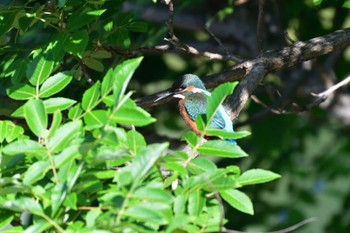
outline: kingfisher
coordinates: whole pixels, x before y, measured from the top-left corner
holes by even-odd
[[[197,116],[202,114],[206,114],[207,99],[211,94],[205,87],[203,83],[199,77],[193,74],[185,74],[173,83],[172,87],[167,90],[158,98],[154,102],[170,97],[178,98],[180,99],[178,104],[180,113],[183,119],[190,128],[192,130],[198,135],[200,135],[200,132],[197,127],[195,121]],[[231,120],[227,113],[222,105],[220,105],[212,120],[210,124],[210,128],[221,129],[230,132],[234,132],[233,125]],[[227,140],[236,144],[235,140],[231,139],[225,139]]]

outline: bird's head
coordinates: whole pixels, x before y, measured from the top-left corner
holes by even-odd
[[[168,97],[173,97],[182,99],[186,98],[186,96],[197,93],[202,93],[207,92],[207,91],[203,83],[199,77],[195,75],[191,74],[185,74],[173,83],[172,87],[167,90],[166,91],[161,93],[160,95],[154,102],[164,99]]]

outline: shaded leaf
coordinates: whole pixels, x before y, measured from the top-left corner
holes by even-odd
[[[82,58],[84,52],[88,43],[89,39],[89,37],[86,31],[84,30],[80,31],[76,31],[72,34],[68,36],[68,37],[65,41],[64,46],[64,50],[71,54],[76,55],[81,58]]]
[[[104,65],[99,60],[89,57],[85,57],[84,60],[84,64],[91,69],[92,69],[99,72],[103,72],[104,70]]]

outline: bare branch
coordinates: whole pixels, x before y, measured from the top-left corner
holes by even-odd
[[[265,50],[266,42],[264,22],[264,18],[265,16],[264,12],[265,0],[259,0],[258,16],[257,25],[257,43],[259,52],[261,52]]]
[[[223,50],[227,58],[231,58],[229,59],[237,62],[242,62],[244,61],[240,58],[230,53],[226,47],[227,46],[224,46],[220,39],[210,30],[209,25],[206,25],[205,28],[206,30],[213,38],[219,45]]]
[[[334,85],[325,91],[318,94],[314,94],[312,95],[316,96],[320,98],[323,98],[328,96],[332,93],[336,91],[338,89],[346,85],[350,82],[350,76],[348,76],[348,77]]]
[[[276,231],[268,232],[258,232],[261,233],[286,233],[291,232],[305,225],[315,221],[318,219],[314,217],[312,217],[304,220],[298,223],[287,228]],[[250,232],[246,232],[242,231],[230,230],[228,229],[220,232],[225,233],[252,233]]]
[[[216,86],[223,82],[236,81],[244,77],[244,78],[238,86],[232,96],[229,97],[228,105],[231,119],[235,119],[239,114],[249,97],[253,92],[256,87],[267,73],[272,72],[293,66],[304,61],[310,60],[329,53],[345,48],[350,45],[350,28],[336,31],[329,34],[311,39],[307,41],[300,41],[280,49],[267,51],[263,53],[255,59],[243,62],[234,66],[230,69],[218,74],[210,76],[210,78],[205,77],[203,80],[207,87],[211,88]],[[137,104],[142,107],[149,107],[164,103],[161,101],[156,103],[152,103],[157,97],[159,93],[146,97],[137,100]]]

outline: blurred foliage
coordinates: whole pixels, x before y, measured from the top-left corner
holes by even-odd
[[[238,141],[240,146],[233,149],[217,140],[199,149],[195,134],[185,133],[187,129],[176,110],[175,103],[160,106],[146,111],[137,107],[131,99],[164,90],[182,73],[193,73],[203,76],[223,71],[232,65],[232,61],[219,61],[177,53],[145,53],[143,59],[126,60],[128,52],[142,47],[163,44],[167,33],[167,8],[160,1],[142,0],[134,1],[114,0],[108,1],[68,0],[46,1],[17,1],[0,2],[0,158],[1,228],[12,222],[14,232],[62,231],[66,229],[72,231],[102,229],[118,232],[124,227],[136,232],[171,231],[178,229],[197,233],[200,228],[216,232],[220,223],[221,205],[213,195],[221,183],[227,184],[219,193],[225,201],[225,228],[261,232],[281,229],[314,216],[317,220],[296,232],[350,232],[350,202],[349,170],[350,166],[349,107],[350,92],[346,87],[327,103],[303,113],[286,115],[274,115],[263,107],[253,102],[248,103],[236,123],[238,130],[249,130],[253,134]],[[223,53],[227,50],[243,58],[253,58],[258,54],[255,35],[258,1],[174,0],[175,12],[174,24],[177,37],[200,50]],[[294,40],[305,40],[350,26],[349,0],[290,0],[286,1],[267,1],[265,25],[267,49],[279,48],[290,43],[285,37],[284,30]],[[334,83],[348,76],[350,59],[349,49],[269,75],[254,93],[267,105],[287,109],[295,103],[307,103],[311,101],[310,92],[319,92],[327,88],[325,77]],[[185,143],[207,155],[193,159],[188,167],[179,166],[190,157],[181,151],[179,140],[183,136]],[[269,184],[235,189],[249,183],[246,179],[252,174],[258,178],[255,183],[265,182],[279,177],[268,170],[281,174],[282,178]],[[232,156],[217,157],[209,155],[219,147]],[[226,47],[222,48],[203,28],[207,26]],[[19,218],[22,212],[31,213],[33,219],[21,224]],[[174,174],[165,181],[160,167],[168,168]],[[181,181],[174,191],[170,187],[178,179]],[[231,160],[246,155],[240,147],[249,154],[247,158]],[[214,187],[208,187],[208,180],[218,184]],[[203,171],[209,171],[207,179],[203,179]],[[174,152],[168,154],[169,141]],[[253,211],[250,198],[254,204],[254,216]],[[223,98],[225,94],[214,98]]]

